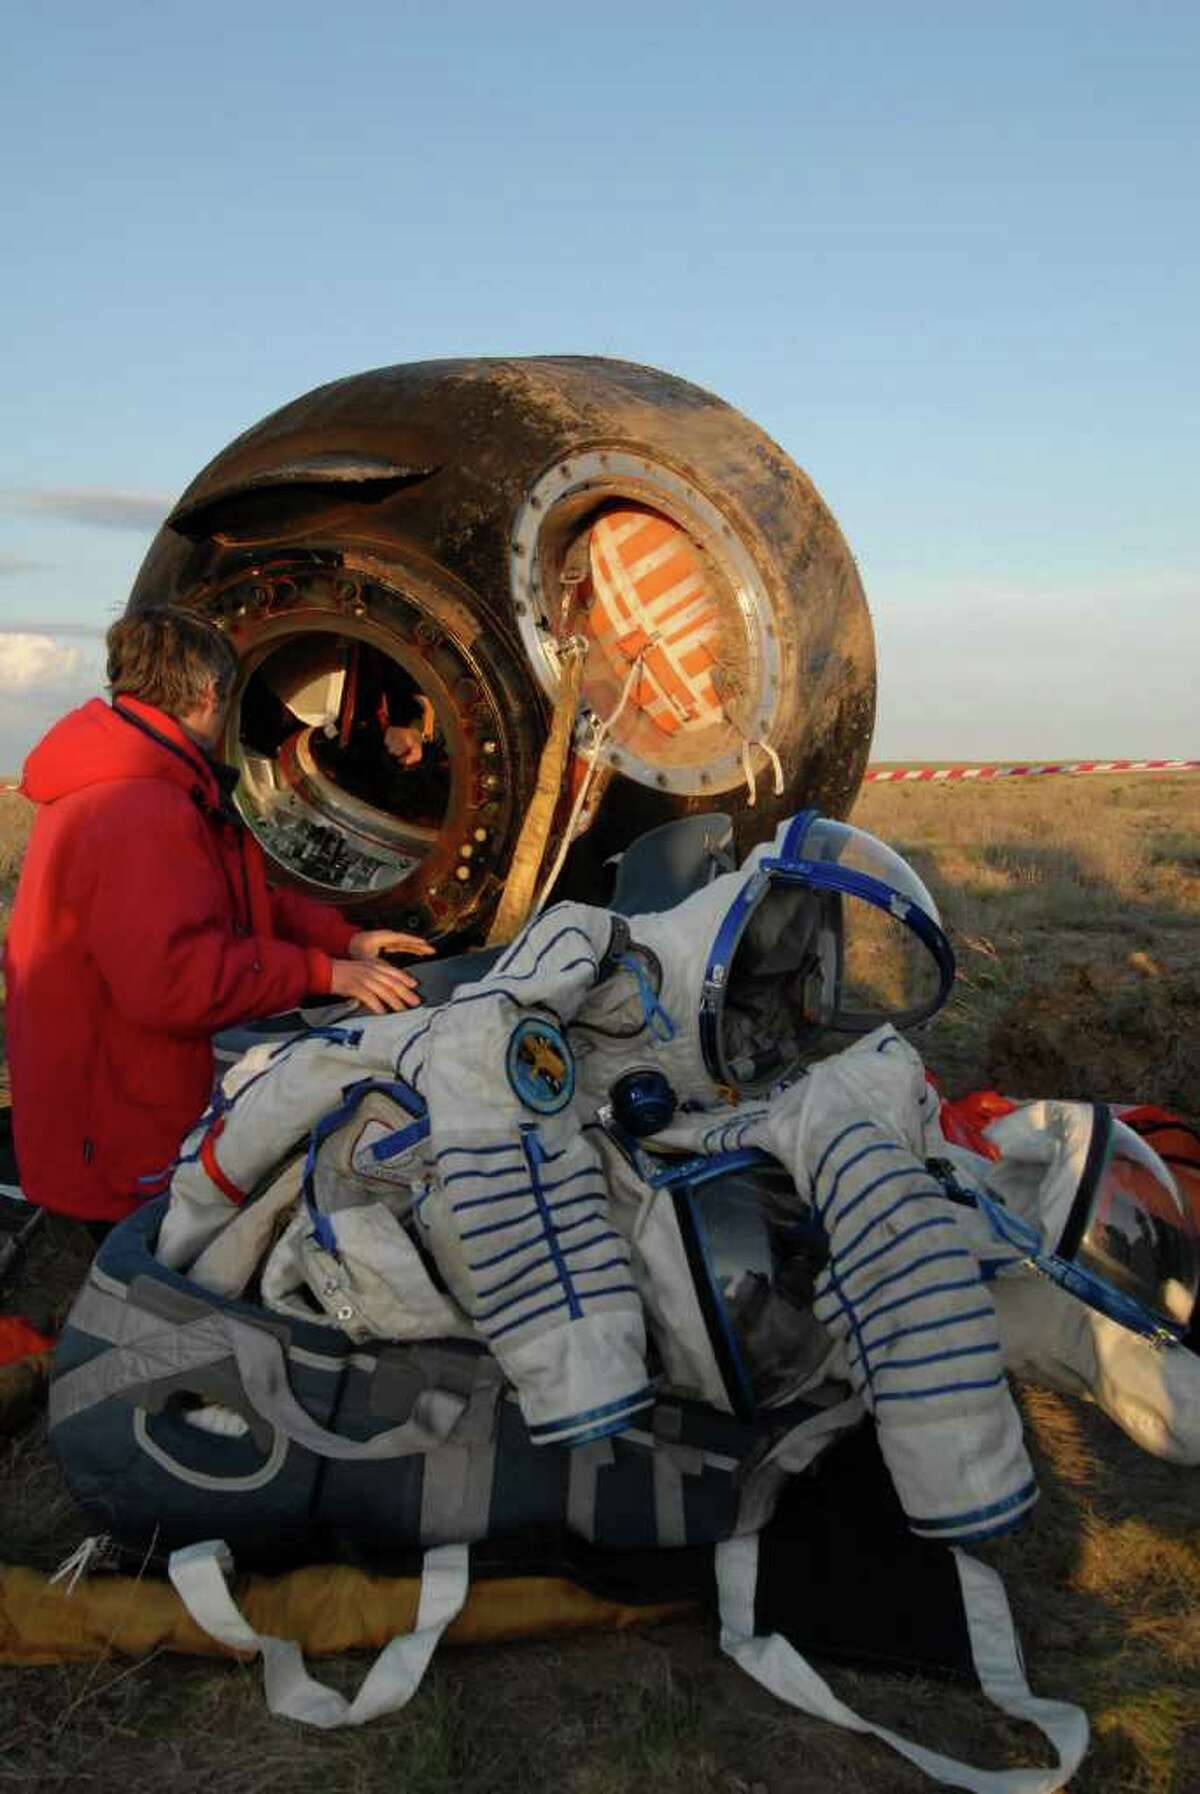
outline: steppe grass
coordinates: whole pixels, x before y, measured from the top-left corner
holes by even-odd
[[[126,1794],[130,1785],[218,1794],[615,1794],[634,1789],[729,1794],[778,1794],[797,1788],[847,1794],[913,1794],[931,1784],[880,1746],[790,1713],[718,1656],[709,1623],[698,1619],[608,1638],[443,1652],[410,1708],[359,1733],[315,1734],[265,1717],[256,1667],[170,1658],[0,1672],[0,1786]],[[1114,776],[991,786],[867,786],[855,816],[918,862],[940,905],[962,969],[953,1001],[920,1045],[951,1094],[987,1083],[1013,1093],[1150,1099],[1196,1114],[1200,1066],[1200,777]],[[1073,1785],[1078,1794],[1193,1794],[1200,1785],[1200,1474],[1148,1459],[1091,1407],[1028,1387],[1019,1392],[1043,1494],[1031,1526],[985,1553],[1005,1575],[1035,1691],[1080,1702],[1092,1717],[1093,1747]],[[986,1714],[975,1696],[919,1680],[835,1671],[829,1680],[860,1711],[939,1748],[989,1764],[1038,1760],[1038,1744],[1025,1729]],[[0,1530],[8,1560],[52,1567],[83,1533],[35,1421],[1,1449]],[[16,1299],[22,1311],[51,1322],[83,1272],[87,1249],[74,1228],[52,1221],[29,1258]],[[18,799],[0,797],[0,866],[15,869],[28,818]],[[322,1674],[349,1692],[365,1666],[349,1658],[322,1665]],[[847,1599],[870,1599],[847,1565]]]

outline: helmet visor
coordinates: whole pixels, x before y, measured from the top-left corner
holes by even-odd
[[[1200,1282],[1200,1251],[1192,1221],[1167,1167],[1150,1146],[1126,1125],[1114,1119],[1104,1159],[1097,1175],[1076,1250],[1069,1255],[1065,1239],[1058,1249],[1085,1272],[1126,1297],[1175,1334],[1185,1331],[1191,1319]]]
[[[953,969],[935,902],[916,872],[885,844],[847,824],[818,817],[809,824],[791,858],[767,859],[731,956],[722,995],[719,1047],[725,1079],[741,1092],[753,1093],[793,1074],[803,1064],[845,1044],[829,1035],[862,1035],[886,1023],[909,1028],[928,1018],[945,999]]]
[[[794,1182],[783,1166],[749,1153],[714,1159],[702,1175],[676,1188],[675,1196],[692,1260],[698,1295],[708,1323],[711,1343],[734,1412],[748,1417],[756,1408],[783,1400],[827,1352],[828,1340],[811,1314],[815,1276],[826,1256],[823,1238],[797,1210]],[[758,1163],[739,1165],[737,1159],[754,1159]]]
[[[800,859],[836,868],[844,874],[837,990],[826,1019],[831,1026],[850,1033],[866,1032],[886,1022],[911,1025],[927,1016],[943,997],[943,973],[926,940],[910,926],[913,916],[925,918],[940,930],[941,919],[933,896],[913,868],[887,844],[847,823],[819,817],[807,828],[799,847]],[[885,890],[888,896],[882,908],[878,899]]]

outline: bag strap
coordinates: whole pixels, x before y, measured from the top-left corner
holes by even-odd
[[[263,1658],[265,1699],[270,1713],[323,1729],[358,1726],[403,1707],[417,1691],[442,1633],[463,1608],[469,1588],[469,1551],[465,1545],[439,1546],[424,1553],[419,1601],[414,1631],[393,1638],[380,1652],[352,1701],[308,1674],[298,1643],[254,1631],[234,1600],[227,1579],[233,1570],[233,1556],[224,1540],[210,1540],[174,1551],[168,1562],[169,1578],[192,1619],[203,1631],[234,1650],[258,1652]]]
[[[805,1658],[781,1635],[754,1636],[754,1607],[758,1568],[758,1536],[739,1536],[716,1546],[715,1557],[721,1625],[720,1648],[756,1681],[793,1707],[851,1731],[879,1738],[938,1782],[977,1794],[1052,1794],[1070,1780],[1088,1748],[1088,1722],[1082,1710],[1070,1703],[1041,1699],[1032,1694],[1024,1675],[1018,1644],[1004,1588],[995,1571],[953,1547],[974,1664],[985,1697],[1005,1713],[1033,1724],[1051,1743],[1058,1759],[1054,1768],[981,1769],[929,1749],[863,1718],[840,1700]]]
[[[126,1341],[61,1375],[51,1386],[50,1421],[53,1428],[98,1402],[120,1396],[137,1404],[156,1383],[234,1362],[249,1412],[290,1440],[324,1458],[347,1462],[370,1462],[430,1452],[447,1441],[469,1407],[464,1397],[440,1388],[420,1391],[406,1420],[364,1441],[352,1440],[321,1425],[302,1406],[291,1387],[284,1348],[276,1334],[215,1308],[198,1320],[171,1327],[129,1305],[116,1313]],[[220,1400],[241,1410],[236,1393],[222,1390]],[[91,1293],[87,1310],[88,1319],[103,1306]],[[76,1324],[87,1327],[76,1306]],[[118,1329],[110,1321],[109,1336]]]

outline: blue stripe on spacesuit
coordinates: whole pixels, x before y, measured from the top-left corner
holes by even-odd
[[[540,1232],[533,1235],[528,1239],[512,1246],[486,1259],[467,1262],[467,1267],[472,1273],[491,1268],[519,1253],[538,1246],[542,1240]],[[598,1217],[593,1213],[584,1216],[557,1229],[560,1240],[567,1234],[595,1221]],[[532,1211],[528,1219],[537,1219],[536,1213]]]
[[[994,1311],[989,1305],[958,1315],[944,1316],[937,1319],[907,1326],[868,1341],[870,1348],[876,1349],[910,1336],[964,1325],[975,1320],[989,1318]],[[932,1285],[929,1289],[916,1292],[914,1296],[902,1298],[871,1315],[863,1324],[867,1327],[883,1313],[905,1305],[920,1295],[972,1287],[978,1280],[971,1278],[948,1284]]]
[[[508,955],[495,966],[490,975],[494,979],[507,976],[516,981],[523,981],[534,975],[544,959],[561,940],[571,935],[578,936],[588,949],[587,961],[597,970],[597,962],[592,950],[593,944],[587,933],[576,924],[568,924],[560,928],[556,934],[538,950],[531,967],[526,971],[519,973],[510,973],[507,968],[515,962],[515,957],[520,950],[531,945],[533,936],[538,924],[534,924],[513,947]],[[541,920],[546,922],[553,915],[553,911]]]
[[[960,1346],[910,1359],[889,1359],[885,1363],[876,1365],[876,1374],[881,1375],[885,1372],[922,1368],[931,1364],[967,1357],[974,1357],[986,1353],[999,1354],[999,1344],[993,1339],[979,1343]],[[880,1342],[873,1342],[877,1348]]]
[[[536,1297],[551,1289],[563,1287],[557,1273],[553,1276],[546,1278],[527,1289],[498,1303],[494,1308],[487,1310],[477,1308],[472,1311],[471,1318],[477,1324],[482,1325],[495,1317]],[[540,1263],[553,1263],[552,1259],[547,1258]]]
[[[982,1522],[993,1522],[984,1529],[973,1532],[972,1536],[982,1538],[994,1531],[1006,1530],[1018,1513],[1033,1503],[1037,1496],[1037,1484],[1031,1480],[1015,1492],[995,1502],[953,1516],[922,1518],[911,1518],[908,1523],[914,1531],[925,1536],[940,1535],[970,1527],[975,1529]]]
[[[404,1128],[393,1131],[371,1145],[370,1154],[377,1163],[396,1156],[429,1137],[430,1127],[427,1118],[408,1123]]]
[[[567,1306],[566,1296],[560,1296],[556,1300],[531,1311],[489,1332],[489,1341],[494,1341],[516,1327],[523,1326],[547,1314],[552,1313]]]
[[[451,1205],[451,1213],[456,1214],[475,1208],[503,1202],[527,1194],[537,1194],[537,1190],[525,1183],[511,1189],[492,1192],[483,1196],[465,1199]],[[607,1194],[602,1171],[598,1166],[585,1166],[559,1179],[539,1183],[538,1188],[544,1192],[551,1192],[563,1188],[582,1177],[593,1177],[599,1181],[601,1188],[598,1194],[603,1201]]]
[[[919,1169],[913,1162],[912,1154],[896,1142],[881,1140],[868,1145],[844,1161],[834,1178],[824,1205],[818,1209],[827,1226],[831,1224],[830,1211],[836,1196],[842,1175],[867,1157],[882,1152],[901,1152],[905,1159],[903,1171],[910,1175],[916,1174]],[[848,1214],[878,1186],[870,1184],[835,1217],[838,1223],[843,1222]],[[938,1195],[943,1194],[939,1186]],[[888,1175],[898,1175],[894,1172]]]
[[[439,1180],[444,1190],[453,1182],[469,1179],[475,1182],[485,1181],[520,1174],[523,1168],[522,1162],[509,1167],[502,1167],[488,1171],[471,1168],[441,1176]],[[509,1145],[502,1149],[519,1158],[520,1151],[519,1146]],[[546,1163],[562,1157],[566,1149],[559,1152],[546,1155]],[[485,1150],[500,1150],[499,1147]]]
[[[876,1402],[918,1400],[952,1394],[990,1389],[1000,1386],[1005,1382],[1003,1371],[992,1378],[984,1380],[965,1380],[912,1390],[885,1392],[875,1396]]]
[[[706,1131],[701,1138],[701,1154],[713,1156],[743,1150],[743,1144],[746,1134],[757,1127],[767,1112],[766,1107],[759,1107],[752,1110],[748,1109],[732,1119],[728,1119]]]
[[[488,1335],[489,1341],[494,1341],[515,1328],[523,1326],[544,1315],[568,1306],[566,1296],[521,1316],[497,1329],[490,1330]],[[588,1292],[589,1300],[595,1300],[607,1296],[619,1294],[637,1294],[636,1286],[631,1283],[626,1283]]]
[[[917,1235],[932,1228],[958,1227],[954,1215],[932,1217],[902,1231],[851,1266],[842,1267],[840,1273],[843,1279],[848,1280],[857,1275],[860,1271]],[[861,1293],[858,1298],[860,1303],[867,1299]],[[908,1274],[912,1267],[906,1267],[904,1274]]]
[[[812,1187],[815,1189],[829,1157],[849,1135],[867,1129],[875,1130],[876,1123],[864,1119],[847,1125],[827,1146],[819,1160],[811,1179]]]
[[[653,1399],[654,1393],[652,1386],[648,1384],[638,1391],[608,1403],[565,1417],[527,1427],[530,1438],[538,1440],[570,1430],[584,1424],[589,1424],[638,1409],[646,1405]]]
[[[561,901],[532,921],[515,939],[493,968],[493,972],[502,973],[514,962],[521,952],[533,945],[535,938],[546,925],[551,923],[572,906]],[[565,932],[573,932],[580,935],[591,947],[590,938],[578,924],[568,924],[555,935],[549,945],[553,945]]]
[[[548,1255],[535,1259],[488,1288],[478,1290],[479,1300],[486,1300],[525,1277],[545,1263],[550,1262]],[[563,1255],[567,1257],[610,1240],[620,1240],[624,1237],[611,1228],[606,1228],[584,1240],[563,1248]],[[528,1242],[526,1246],[536,1246],[542,1244],[540,1235]]]
[[[566,1296],[570,1318],[575,1319],[582,1315],[583,1309],[555,1234],[552,1216],[541,1184],[540,1169],[545,1156],[535,1123],[521,1123],[520,1128],[521,1145],[528,1167],[534,1198],[542,1218],[548,1244],[555,1262],[556,1270]]]
[[[868,1391],[873,1399],[873,1370],[865,1340],[862,1335],[858,1312],[847,1296],[832,1261],[827,1268],[827,1275],[840,1307],[846,1318],[853,1336],[853,1342],[858,1348],[862,1372],[866,1380]]]
[[[814,1314],[819,1321],[828,1322],[838,1310],[845,1315],[852,1336],[848,1342],[848,1350],[857,1354],[864,1376],[873,1394],[875,1366],[870,1353],[882,1349],[896,1334],[868,1341],[865,1331],[884,1314],[909,1305],[922,1297],[978,1286],[978,1276],[957,1280],[946,1280],[912,1291],[872,1312],[869,1307],[871,1296],[879,1290],[930,1264],[949,1258],[970,1257],[967,1248],[953,1248],[927,1255],[901,1270],[882,1279],[853,1301],[844,1286],[843,1276],[832,1262],[827,1268],[828,1288],[814,1302]],[[957,1316],[941,1317],[923,1326],[914,1326],[913,1331],[934,1330],[944,1326],[954,1326],[989,1313],[984,1309],[969,1317]],[[930,1223],[922,1223],[890,1243],[894,1245],[927,1227]],[[860,1266],[870,1262],[869,1258],[860,1261]]]
[[[927,1202],[930,1197],[940,1198],[942,1192],[935,1188],[925,1186],[907,1190],[886,1209],[869,1220],[854,1237],[838,1249],[839,1259],[844,1259],[879,1225],[887,1221],[904,1207],[913,1202]],[[887,1173],[878,1178],[869,1188],[870,1192],[902,1176],[913,1176],[911,1165],[900,1170]],[[849,1269],[845,1269],[843,1275],[853,1275]]]
[[[537,976],[540,960],[544,953],[535,964],[534,968],[525,973],[502,974],[494,972],[491,976],[496,982],[496,989],[502,993],[510,984],[526,981]],[[598,963],[591,953],[579,956],[563,965],[555,968],[556,975],[563,976],[580,966],[587,965],[595,975],[598,970]]]
[[[433,1025],[432,1019],[427,1022],[412,1035],[400,1050],[395,1063],[395,1069],[398,1077],[403,1075],[401,1068],[413,1046],[428,1034]]]
[[[523,1215],[489,1223],[461,1232],[459,1237],[463,1241],[523,1225],[526,1221],[537,1220],[543,1215],[543,1208],[534,1207]],[[561,1199],[553,1203],[544,1203],[544,1209],[553,1212],[563,1208],[596,1201],[596,1192],[590,1191],[581,1195]]]
[[[472,1320],[478,1324],[482,1324],[554,1287],[561,1281],[557,1275],[505,1299],[489,1310],[475,1309],[472,1314]],[[576,1274],[581,1280],[585,1275],[596,1274],[616,1268],[628,1270],[628,1257],[624,1253],[595,1266],[580,1267]],[[538,1266],[527,1267],[521,1275],[526,1275]],[[555,1262],[548,1258],[537,1262],[541,1264]],[[586,1291],[589,1296],[598,1292]]]
[[[433,1155],[437,1163],[451,1154],[458,1153],[474,1156],[490,1156],[502,1151],[515,1155],[520,1148],[509,1140],[496,1144],[477,1146],[456,1145],[444,1147]]]
[[[537,1444],[563,1444],[574,1448],[624,1431],[638,1413],[653,1404],[654,1392],[648,1388],[632,1404],[612,1419],[599,1421],[579,1430],[577,1423],[573,1423],[574,1430],[567,1432],[560,1431],[531,1442]]]
[[[900,1270],[889,1274],[858,1295],[858,1300],[863,1306],[880,1290],[910,1275],[929,1264],[950,1259],[966,1259],[974,1261],[970,1250],[965,1247],[954,1247],[927,1254]],[[886,1307],[875,1310],[871,1317],[873,1319],[893,1308],[924,1294],[946,1292],[959,1287],[966,1287],[978,1282],[977,1274],[960,1282],[949,1282],[928,1286],[924,1289],[914,1291]]]

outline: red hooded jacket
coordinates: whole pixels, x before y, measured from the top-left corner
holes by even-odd
[[[28,756],[21,790],[39,805],[16,895],[5,951],[7,1048],[11,1075],[15,1142],[23,1189],[34,1202],[85,1219],[117,1220],[166,1185],[162,1173],[209,1099],[213,1075],[211,1035],[226,1025],[283,1010],[331,987],[330,957],[344,957],[355,930],[333,911],[293,891],[268,889],[261,849],[222,805],[221,787],[212,765],[170,716],[124,695],[117,709],[95,698],[60,721]],[[172,745],[154,740],[139,720]]]

